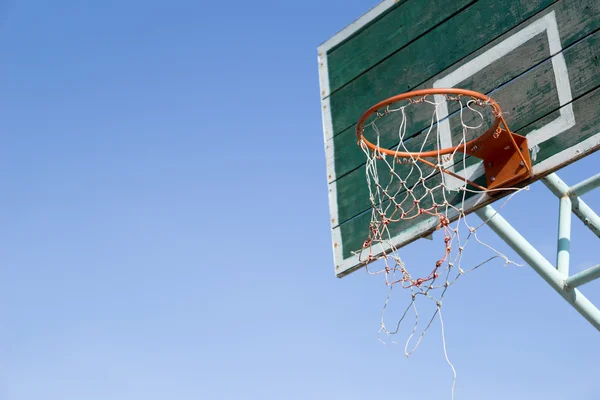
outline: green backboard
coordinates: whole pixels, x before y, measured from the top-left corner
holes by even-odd
[[[454,87],[473,90],[490,95],[498,102],[512,131],[527,137],[534,174],[529,183],[600,149],[600,6],[599,0],[399,0],[385,0],[318,48],[318,57],[335,273],[341,277],[361,267],[356,252],[361,249],[369,228],[370,206],[368,188],[365,182],[365,157],[356,140],[355,127],[360,115],[375,103],[397,94],[417,89]],[[424,216],[408,226],[402,226],[394,232],[393,243],[398,248],[432,233],[438,221]],[[475,181],[484,174],[481,163],[474,163],[464,169],[455,164],[452,171]],[[482,194],[469,198],[465,205],[470,212],[500,198]],[[445,143],[452,144],[451,129],[442,127],[439,136]]]

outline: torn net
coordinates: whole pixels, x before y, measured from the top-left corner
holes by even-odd
[[[399,333],[403,322],[410,324],[404,348],[407,358],[414,352],[437,317],[440,321],[445,357],[453,372],[452,397],[457,374],[447,355],[442,316],[442,300],[448,289],[462,276],[497,258],[508,264],[512,263],[505,255],[480,239],[476,231],[486,223],[471,224],[466,214],[472,206],[498,191],[511,192],[501,207],[516,193],[527,188],[506,188],[489,190],[484,187],[486,179],[476,179],[482,161],[466,154],[466,146],[460,146],[481,135],[492,123],[497,111],[484,101],[461,95],[437,95],[432,99],[429,95],[394,103],[376,112],[365,122],[361,138],[367,137],[377,148],[371,149],[360,139],[359,143],[366,157],[366,178],[371,206],[371,216],[367,234],[361,251],[357,253],[361,263],[365,263],[367,272],[373,275],[383,275],[389,290],[381,315],[380,341],[394,343],[391,337]],[[412,230],[414,236],[432,230],[440,231],[444,240],[440,243],[432,243],[432,251],[422,255],[422,264],[418,266],[406,266],[400,257],[397,243],[403,241],[402,234]],[[399,318],[391,323],[386,322],[386,312],[395,287],[400,287],[409,293],[408,304]],[[476,242],[490,252],[482,261],[463,266],[464,254],[470,242]],[[429,315],[420,315],[418,305],[423,301],[429,302]],[[450,155],[439,154],[444,148],[458,146]],[[426,159],[420,155],[426,152],[435,154]],[[394,155],[386,154],[383,149],[394,150]],[[423,265],[430,266],[423,270]]]

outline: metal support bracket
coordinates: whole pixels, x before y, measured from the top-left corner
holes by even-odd
[[[600,264],[573,275],[569,276],[569,257],[571,225],[571,212],[581,219],[590,230],[600,237],[600,217],[579,197],[591,190],[600,187],[600,173],[576,185],[569,187],[554,173],[541,180],[560,199],[559,206],[559,220],[556,268],[543,256],[514,228],[495,210],[488,205],[474,212],[518,254],[554,289],[600,332],[600,310],[585,297],[577,288],[596,279],[600,279]]]
[[[487,184],[487,189],[493,189],[511,186],[532,176],[532,167],[529,153],[527,150],[528,146],[526,137],[515,134],[506,129],[498,128],[490,130],[482,135],[478,144],[466,149],[466,153],[483,160]]]

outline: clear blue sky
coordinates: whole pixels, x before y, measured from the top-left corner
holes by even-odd
[[[341,280],[333,275],[316,54],[316,47],[376,3],[372,1],[123,1],[0,1],[1,96],[0,181],[2,188],[0,219],[0,400],[309,399],[450,398],[451,373],[443,358],[438,323],[433,327],[417,353],[407,361],[402,345],[387,347],[376,341],[380,312],[387,291],[382,281],[359,272]],[[457,399],[599,399],[599,334],[528,268],[506,267],[499,263],[485,267],[457,284],[444,303],[449,354],[458,371]],[[504,214],[550,258],[554,257],[557,200],[539,184],[517,198]],[[576,220],[573,249],[573,271],[598,263],[598,241]],[[563,178],[572,184],[598,170],[599,156],[593,156],[564,172]],[[404,255],[406,262],[416,261],[432,242],[415,243]],[[584,293],[600,304],[600,284],[589,284]],[[585,198],[600,211],[600,192]]]

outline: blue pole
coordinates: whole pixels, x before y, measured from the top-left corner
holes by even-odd
[[[474,212],[520,256],[554,289],[597,329],[600,331],[600,311],[580,292],[576,288],[571,289],[566,286],[566,277],[562,276],[552,264],[545,259],[530,243],[499,214],[489,205]]]

